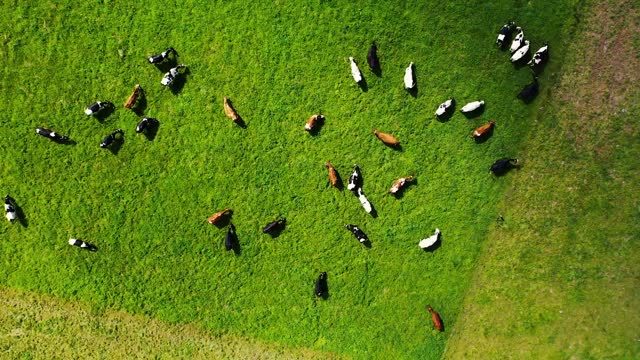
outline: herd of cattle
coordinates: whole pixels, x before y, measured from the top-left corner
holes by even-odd
[[[535,72],[547,61],[549,56],[547,42],[532,57],[529,52],[530,41],[524,38],[524,32],[511,21],[501,27],[495,44],[501,49],[508,43],[514,30],[516,34],[509,48],[512,63],[526,62]],[[233,210],[226,208],[208,217],[208,223],[218,225],[228,223],[225,244],[226,250],[238,250],[239,244],[234,225],[229,221]],[[349,178],[347,188],[356,196],[367,213],[372,213],[373,209],[362,190],[362,177],[358,165],[354,165],[353,170]],[[488,170],[495,175],[502,175],[519,163],[517,158],[502,158],[495,161]],[[524,87],[517,96],[527,104],[538,94],[538,78],[534,76],[533,82]],[[434,114],[438,119],[445,119],[452,115],[455,105],[455,99],[451,97],[438,106]],[[5,195],[5,211],[7,220],[13,222],[18,219],[19,209],[11,196]],[[405,70],[404,81],[405,90],[414,91],[416,87],[415,65],[412,61]],[[229,98],[224,97],[223,104],[225,115],[244,128],[244,122],[233,106]],[[109,108],[113,109],[114,105],[107,101],[97,101],[85,109],[85,115],[95,116]],[[319,297],[325,298],[328,292],[327,273],[323,271],[318,277],[315,284],[315,294]],[[280,218],[268,223],[262,232],[275,236],[286,227],[286,218]],[[162,85],[171,86],[185,65],[180,64],[169,68],[161,80]],[[370,69],[379,75],[380,63],[377,53],[377,47],[374,42],[368,51],[367,59]],[[121,140],[125,132],[121,129],[117,129],[104,138],[100,144],[100,148],[107,148]],[[68,143],[70,139],[49,129],[37,128],[36,133],[59,143]],[[482,139],[488,136],[495,125],[495,121],[490,121],[474,131],[470,136],[475,139]],[[362,244],[369,244],[369,239],[362,229],[353,224],[343,225]],[[397,147],[400,143],[394,136],[374,129],[373,134],[389,147]],[[466,103],[460,110],[463,114],[473,114],[484,108],[484,99]],[[135,131],[141,133],[160,125],[157,119],[144,117],[137,125]],[[176,52],[172,47],[159,54],[148,57],[149,63],[158,65],[166,61],[172,53],[177,56]],[[144,93],[140,85],[136,85],[123,107],[131,109]],[[303,129],[311,132],[324,122],[325,118],[322,114],[314,114],[307,121]],[[416,177],[412,175],[396,179],[389,191],[393,194],[398,194],[401,189]],[[341,187],[340,177],[332,164],[328,161],[324,164],[328,169],[329,182],[332,186]],[[435,234],[422,240],[418,244],[420,248],[429,249],[439,240],[440,230],[435,228]],[[360,85],[363,81],[362,73],[353,57],[349,57],[352,76],[355,82]],[[68,244],[92,251],[98,250],[95,245],[76,239],[70,239]],[[439,314],[427,305],[435,328],[440,331],[444,330]]]

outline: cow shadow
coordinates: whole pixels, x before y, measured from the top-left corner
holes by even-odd
[[[517,70],[518,70],[526,66],[530,66],[527,63],[532,59],[532,55],[530,51],[528,51],[522,58],[517,61],[512,63],[514,68]]]
[[[115,112],[115,105],[111,102],[105,102],[107,105],[100,111],[92,115],[101,123],[104,123],[109,116]]]
[[[123,137],[119,138],[116,138],[111,145],[106,148],[114,155],[117,156],[121,149],[125,141]]]
[[[526,104],[530,104],[532,102],[537,98],[539,91],[540,90],[536,90],[535,93],[525,97],[519,95],[516,97],[522,101],[522,102]]]
[[[529,67],[531,67],[531,71],[533,72],[535,76],[537,76],[543,73],[548,63],[548,60],[544,59],[540,64],[532,66]]]
[[[146,137],[148,141],[153,141],[155,138],[159,129],[160,124],[159,121],[158,122],[154,122],[149,124],[143,133],[145,137]]]
[[[22,208],[16,204],[14,200],[14,205],[16,213],[16,218],[17,216],[18,221],[23,227],[28,228],[29,224],[29,222]]]
[[[494,128],[495,130],[495,124],[492,128],[483,135],[479,137],[475,137],[473,138],[476,144],[481,144],[485,142],[491,137],[493,136]]]
[[[222,216],[218,221],[219,222],[214,223],[214,227],[215,226],[219,229],[221,229],[227,227],[232,217],[232,209],[230,212]]]
[[[343,182],[341,177],[340,176],[336,171],[337,182],[335,186],[339,191],[343,191],[344,189],[344,182]],[[329,181],[329,186],[334,186],[330,183]]]
[[[367,239],[366,241],[361,243],[364,246],[368,249],[371,249],[372,248],[372,244],[370,240]]]
[[[312,128],[312,129],[308,131],[310,135],[314,137],[318,136],[321,129],[324,125],[324,117],[319,117],[317,120],[316,126]]]
[[[171,91],[174,95],[178,95],[182,90],[186,84],[188,75],[190,75],[190,69],[187,67],[185,67],[183,72],[177,76],[176,77],[172,84],[168,85]]]
[[[438,237],[438,240],[431,246],[427,248],[423,248],[422,250],[427,253],[432,253],[434,252],[441,247],[443,237],[441,232]]]
[[[371,68],[370,66],[371,73],[372,72],[378,77],[382,77],[382,69],[380,65],[378,64],[375,68]]]
[[[485,112],[485,105],[483,105],[478,108],[478,109],[471,111],[463,113],[463,114],[467,119],[471,119],[477,117],[481,115]]]
[[[490,172],[493,176],[494,178],[498,178],[504,176],[509,173],[513,170],[519,171],[521,167],[519,164],[515,164],[517,165],[511,165],[507,168],[498,172]]]
[[[177,56],[177,52],[172,56],[170,55],[166,60],[160,63],[154,64],[153,64],[157,69],[163,73],[167,73],[170,69],[175,67],[178,65]]]
[[[437,120],[441,122],[445,122],[449,121],[455,112],[456,111],[450,110],[441,115],[440,116],[436,115]]]
[[[389,148],[395,150],[393,151],[403,152],[403,148],[401,144],[392,145],[384,143]]]
[[[240,128],[245,129],[247,128],[247,125],[243,118],[239,115],[238,116],[237,120],[234,121]]]
[[[373,204],[372,205],[370,201],[371,207],[372,209],[370,213],[373,218],[377,218],[378,217],[378,213],[376,209]]]
[[[362,80],[356,84],[360,87],[363,92],[367,92],[368,90],[368,85],[366,80],[364,76],[365,75],[360,75],[362,76]]]
[[[413,68],[413,78],[412,78],[414,85],[414,87],[409,89],[406,89],[409,94],[414,98],[417,98],[418,92],[418,85],[419,85],[417,81],[417,70],[414,63]]]
[[[135,114],[139,116],[143,116],[145,111],[147,107],[147,101],[146,94],[144,90],[142,90],[135,104],[131,109]]]
[[[72,139],[68,138],[67,140],[53,139],[52,139],[55,143],[63,145],[68,145],[73,146],[77,144],[77,142]]]

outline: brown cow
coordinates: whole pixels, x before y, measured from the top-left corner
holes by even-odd
[[[133,93],[131,94],[124,105],[125,108],[129,109],[133,108],[132,107],[138,99],[142,89],[139,85],[135,85]]]
[[[431,306],[427,306],[427,310],[431,313],[432,321],[436,330],[441,331],[445,330],[444,329],[441,318],[440,317],[438,313],[433,310]]]
[[[224,216],[231,213],[232,211],[231,209],[227,208],[225,208],[225,209],[216,213],[209,217],[207,221],[208,221],[209,224],[216,224],[220,222]]]
[[[333,166],[328,160],[324,165],[329,169],[329,179],[332,186],[338,187],[339,185],[339,178],[337,172]]]
[[[233,120],[235,122],[239,124],[240,124],[241,120],[241,119],[239,115],[233,106],[231,101],[228,97],[224,97],[224,109],[226,116]]]
[[[495,122],[491,120],[487,123],[479,127],[472,133],[471,138],[477,139],[482,137],[488,134],[495,125]]]
[[[373,129],[373,133],[384,143],[389,146],[393,147],[399,145],[399,142],[393,135],[380,132],[375,129]]]
[[[391,192],[389,193],[395,194],[408,182],[412,181],[414,178],[414,176],[406,176],[408,177],[403,177],[396,180],[393,184],[389,191]]]
[[[307,121],[305,125],[305,130],[308,131],[313,131],[316,126],[321,124],[324,120],[324,116],[320,113],[311,116]]]

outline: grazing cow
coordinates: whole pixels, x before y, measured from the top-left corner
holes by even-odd
[[[305,129],[306,131],[310,131],[314,130],[316,126],[321,124],[323,121],[324,123],[325,117],[320,113],[311,116],[307,121],[305,125]]]
[[[435,114],[436,117],[440,117],[444,115],[450,111],[455,105],[455,100],[456,99],[452,98],[450,99],[445,101],[444,103],[440,104],[434,114]]]
[[[182,64],[180,64],[173,68],[172,68],[164,75],[162,81],[161,79],[161,84],[165,86],[169,86],[170,85],[174,82],[176,77],[179,73],[179,69],[186,68],[186,65]]]
[[[100,145],[101,148],[105,148],[112,144],[113,143],[118,140],[117,135],[124,136],[124,131],[121,129],[117,129],[110,134],[104,138]]]
[[[84,111],[86,115],[93,115],[97,114],[110,105],[110,103],[109,102],[105,102],[97,101],[97,102],[92,104],[88,107]]]
[[[209,224],[217,224],[227,215],[232,213],[232,209],[226,208],[225,209],[214,214],[210,216],[207,220]]]
[[[14,222],[17,218],[16,211],[15,200],[11,197],[8,195],[6,195],[4,201],[4,206],[7,220],[10,222]]]
[[[326,296],[328,291],[327,280],[327,273],[325,272],[321,272],[323,273],[320,273],[315,283],[315,286],[314,291],[317,297],[321,297],[322,298]]]
[[[408,177],[403,177],[398,179],[393,182],[392,186],[389,191],[390,193],[395,194],[408,182],[412,181],[414,178],[414,176],[406,176]]]
[[[471,134],[471,138],[477,139],[482,137],[488,134],[495,125],[494,121],[490,120],[489,122],[481,126],[474,130],[475,131]]]
[[[353,57],[349,57],[351,71],[353,78],[356,83],[360,84],[363,80],[361,72],[356,63]]]
[[[518,164],[518,159],[514,158],[503,158],[496,160],[491,166],[489,170],[495,175],[502,175]]]
[[[404,81],[404,85],[405,89],[410,90],[414,89],[416,85],[414,69],[414,63],[410,62],[409,66],[405,69]]]
[[[504,25],[503,25],[498,34],[496,42],[496,45],[501,49],[503,48],[505,41],[507,41],[511,34],[512,29],[515,25],[513,21],[511,21]]]
[[[65,136],[56,133],[52,130],[47,129],[43,128],[36,128],[36,133],[40,135],[48,138],[54,141],[59,142],[65,142],[69,141],[69,138]]]
[[[133,92],[128,98],[124,105],[125,108],[130,109],[131,109],[134,104],[138,99],[142,91],[142,89],[140,85],[135,85]]]
[[[380,67],[379,58],[378,60],[377,51],[377,47],[375,43],[376,42],[373,42],[368,52],[367,59],[370,69],[375,72],[379,71]]]
[[[435,232],[432,236],[431,236],[425,239],[422,239],[419,243],[419,247],[423,249],[426,249],[434,245],[438,240],[440,236],[441,231],[437,228],[436,227]]]
[[[475,111],[482,107],[485,103],[484,100],[478,100],[466,104],[459,110],[463,113],[470,113]]]
[[[531,101],[535,98],[538,93],[539,89],[538,78],[534,77],[533,81],[529,84],[528,84],[521,90],[517,96],[520,99],[526,103],[530,102]]]
[[[348,184],[347,189],[352,191],[361,186],[361,177],[360,170],[357,164],[356,163],[353,167],[354,170],[349,179],[349,183]]]
[[[514,63],[519,61],[525,57],[529,52],[530,44],[529,40],[524,40],[524,45],[517,50],[511,57],[511,62]]]
[[[548,44],[549,43],[545,42],[542,47],[535,52],[533,57],[528,63],[531,67],[535,67],[535,66],[539,65],[548,60],[549,52],[548,48]]]
[[[329,172],[329,179],[332,186],[337,187],[339,186],[339,177],[333,165],[328,161],[323,164],[328,168]]]
[[[350,224],[345,224],[345,228],[349,230],[360,243],[365,243],[369,241],[368,237],[366,235],[358,226]]]
[[[137,125],[135,130],[137,134],[138,133],[144,132],[145,130],[157,125],[159,122],[157,119],[153,118],[148,118],[144,117]]]
[[[167,59],[170,53],[175,53],[175,52],[174,48],[170,47],[165,51],[158,55],[153,55],[148,58],[148,61],[153,64],[157,64],[162,62]]]
[[[517,27],[516,29],[517,33],[511,44],[510,49],[509,48],[510,53],[514,53],[515,52],[521,47],[524,40],[524,33],[521,27]]]
[[[263,229],[263,233],[275,233],[283,229],[286,224],[286,218],[281,218],[267,224]]]
[[[231,223],[229,223],[227,232],[225,238],[225,249],[228,251],[237,248],[238,244],[237,233],[236,235],[235,226]]]
[[[242,125],[242,120],[238,113],[233,106],[232,102],[231,101],[228,97],[224,97],[223,102],[223,103],[225,114],[228,118],[232,119],[236,124],[241,125]]]
[[[68,244],[69,242],[69,245],[75,246],[91,251],[97,251],[97,247],[94,245],[81,240],[75,239],[69,239]]]
[[[430,312],[433,324],[435,329],[439,331],[443,331],[444,329],[442,321],[438,313],[436,311],[435,312],[431,306],[427,306],[427,310]]]
[[[398,146],[400,144],[399,142],[393,135],[385,133],[379,132],[377,129],[373,129],[373,132],[376,136],[379,139],[385,144],[392,147]]]
[[[370,203],[363,193],[361,187],[358,187],[356,192],[355,195],[357,195],[360,202],[367,213],[371,213],[372,211],[372,207]]]

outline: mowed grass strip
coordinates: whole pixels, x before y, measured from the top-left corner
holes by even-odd
[[[497,30],[508,18],[518,21],[535,45],[552,39],[560,44],[573,25],[574,3],[530,4],[507,2],[445,3],[432,1],[394,2],[255,2],[173,2],[133,5],[109,0],[96,5],[46,1],[34,3],[5,2],[1,7],[2,107],[0,149],[6,158],[0,171],[0,188],[14,196],[26,215],[26,227],[1,223],[0,284],[47,293],[66,299],[80,299],[99,309],[114,309],[152,316],[173,323],[197,323],[215,335],[225,333],[357,356],[436,358],[441,355],[449,332],[432,332],[426,304],[439,311],[449,331],[456,321],[478,252],[497,213],[496,207],[508,178],[492,179],[486,169],[496,158],[516,155],[529,129],[531,116],[545,97],[525,107],[514,95],[532,78],[528,70],[514,68],[494,44]],[[376,219],[366,214],[352,194],[329,187],[324,162],[332,161],[345,182],[354,162],[362,167],[365,192],[379,214]],[[160,86],[162,72],[146,62],[146,57],[173,45],[189,69],[182,88],[174,93]],[[121,107],[136,83],[144,87],[148,102],[143,114],[160,119],[160,127],[154,142],[132,133],[139,116]],[[470,120],[457,113],[448,123],[432,118],[437,105],[453,95],[460,105],[481,98],[488,104],[483,116]],[[239,257],[223,251],[224,231],[205,224],[207,216],[231,206],[241,245]],[[111,100],[118,109],[102,122],[86,117],[81,110],[95,100]],[[97,146],[104,136],[117,128],[125,129],[125,142],[117,156]],[[37,126],[49,127],[76,140],[76,146],[59,146],[33,134]],[[379,44],[383,74],[378,78],[366,69],[365,54],[372,40]],[[419,93],[415,99],[402,88],[403,71],[411,60],[416,64]],[[414,173],[418,180],[398,200],[387,194],[393,179]],[[473,129],[491,119],[498,123],[494,136],[481,145],[468,138]],[[223,115],[222,96],[229,96],[248,126],[241,130]],[[433,253],[422,252],[416,244],[438,227],[443,231],[442,246]],[[326,302],[313,298],[313,282],[320,271],[327,271],[330,296]],[[320,111],[328,118],[315,138],[302,131],[307,116]],[[276,240],[262,234],[260,228],[280,215],[290,224]],[[342,227],[346,223],[357,223],[372,239],[372,249],[365,249]],[[368,83],[366,92],[351,80],[347,57],[356,56]],[[384,146],[370,132],[374,128],[396,135],[403,145],[400,152]],[[97,244],[98,253],[85,253],[66,245],[71,236]],[[552,85],[561,56],[554,56],[541,79],[543,87]]]
[[[638,6],[634,1],[591,1],[581,17],[578,34],[569,48],[560,86],[550,91],[554,100],[539,114],[523,155],[525,160],[522,170],[516,175],[500,207],[506,221],[492,229],[479,262],[479,267],[454,332],[448,343],[445,358],[502,359],[507,358],[556,359],[636,359],[640,356],[640,316],[637,311],[640,306],[640,247],[639,179],[640,129],[637,119],[640,115],[638,79],[640,72]],[[610,49],[616,49],[616,56],[611,56]]]

